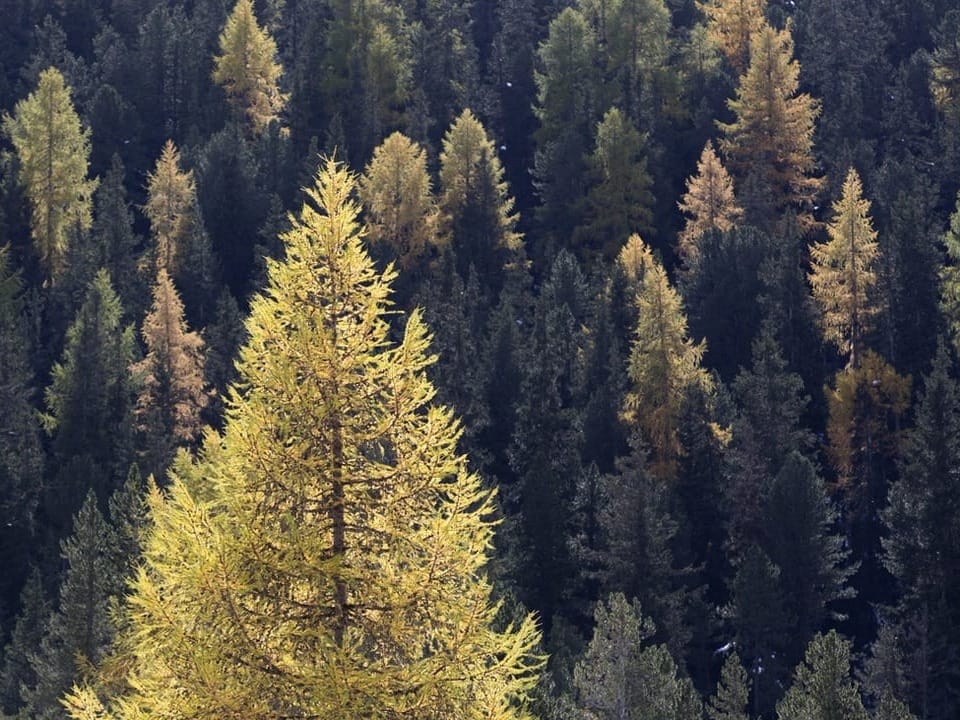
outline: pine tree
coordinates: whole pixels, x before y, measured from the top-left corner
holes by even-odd
[[[954,212],[950,218],[950,225],[943,237],[943,242],[946,249],[947,262],[940,270],[940,287],[941,299],[940,308],[946,322],[954,347],[960,349],[960,193],[958,193]]]
[[[707,18],[707,36],[710,42],[721,51],[737,74],[746,72],[751,54],[750,45],[752,36],[762,30],[765,25],[766,0],[697,0],[697,5]]]
[[[605,720],[685,720],[700,716],[702,711],[700,698],[689,679],[680,677],[675,663],[664,645],[646,645],[655,632],[652,622],[643,616],[638,603],[629,603],[621,593],[614,593],[604,602],[598,604],[595,613],[595,629],[590,644],[574,671],[574,685],[577,691],[577,703],[589,716]]]
[[[228,98],[238,112],[245,117],[254,134],[260,135],[283,108],[286,98],[277,85],[283,69],[276,61],[277,47],[271,36],[257,24],[252,0],[238,0],[227,20],[219,40],[219,53],[214,59],[213,80],[224,88]]]
[[[35,395],[26,326],[23,315],[24,305],[20,276],[11,267],[9,246],[0,246],[0,407],[4,408],[0,416],[0,552],[4,559],[4,571],[0,580],[0,601],[8,613],[15,606],[16,598],[25,579],[35,536],[35,516],[43,490],[43,450],[40,440],[40,430],[33,403]]]
[[[862,197],[862,187],[858,174],[851,167],[845,180],[841,197],[833,206],[836,218],[826,226],[830,240],[824,243],[817,243],[811,249],[811,268],[810,279],[814,297],[822,311],[822,323],[825,337],[836,345],[842,354],[849,353],[850,367],[858,368],[864,335],[870,330],[872,319],[879,309],[870,294],[876,281],[875,264],[878,252],[877,235],[868,216],[871,204]]]
[[[432,195],[425,150],[400,132],[395,132],[378,146],[360,181],[360,194],[367,212],[367,223],[371,242],[386,244],[392,249],[392,256],[405,271],[411,271],[432,246],[441,244],[437,233],[437,212]]]
[[[732,180],[713,149],[712,142],[708,141],[703,150],[697,165],[697,174],[688,178],[686,182],[686,193],[678,204],[679,210],[689,216],[683,231],[679,235],[678,250],[688,268],[698,261],[698,239],[710,231],[724,232],[732,229],[744,211],[736,202]]]
[[[144,320],[141,332],[147,351],[146,356],[131,367],[132,374],[143,379],[136,410],[145,446],[145,466],[148,473],[161,478],[177,447],[191,447],[199,437],[201,429],[201,413],[208,399],[204,386],[203,341],[197,333],[188,330],[183,315],[183,306],[174,285],[164,268],[160,266],[153,289],[153,305]]]
[[[31,667],[36,676],[36,685],[26,689],[24,696],[28,716],[45,720],[63,717],[60,698],[79,679],[90,675],[105,654],[113,637],[113,625],[109,615],[110,598],[122,589],[122,581],[113,563],[112,532],[98,510],[96,497],[91,490],[74,521],[73,535],[61,544],[62,557],[68,567],[60,588],[58,610],[51,616],[47,631],[39,646],[30,655]]]
[[[648,172],[644,151],[645,139],[617,108],[610,108],[596,127],[595,147],[589,161],[590,173],[594,183],[586,198],[586,224],[574,231],[574,243],[611,258],[619,250],[624,238],[634,233],[644,234],[651,230],[654,198],[651,190],[652,180]]]
[[[134,328],[121,326],[122,307],[105,270],[100,270],[88,288],[85,300],[67,333],[66,343],[61,359],[53,367],[52,380],[45,393],[47,413],[42,418],[45,429],[53,435],[53,456],[60,469],[47,494],[48,510],[56,523],[65,524],[79,507],[90,488],[94,488],[101,502],[105,502],[127,472],[132,442],[132,409],[135,391],[128,369],[135,350]]]
[[[517,218],[494,144],[471,111],[467,109],[457,118],[444,137],[440,160],[440,200],[441,224],[454,250],[461,276],[466,279],[470,265],[475,267],[481,282],[481,290],[486,291],[491,288],[498,292],[502,283],[505,266],[516,267],[522,263],[523,238],[516,230]]]
[[[56,68],[51,67],[41,73],[37,88],[31,95],[17,103],[13,116],[3,115],[3,128],[15,147],[19,161],[19,180],[25,190],[31,206],[31,233],[40,261],[54,283],[64,268],[64,260],[72,233],[89,229],[92,223],[91,199],[98,182],[87,178],[90,150],[89,131],[82,128],[63,77]]]
[[[620,262],[636,277],[637,289],[635,300],[639,316],[630,355],[629,372],[631,387],[626,400],[626,410],[629,419],[641,427],[653,453],[652,471],[659,479],[675,478],[677,459],[680,449],[677,433],[677,419],[684,394],[688,386],[708,383],[708,377],[700,365],[705,343],[696,344],[687,336],[687,324],[680,297],[670,284],[665,271],[639,236],[633,234],[620,252]]]
[[[9,642],[4,650],[2,670],[0,674],[0,710],[9,717],[17,716],[18,712],[25,702],[22,696],[23,688],[35,688],[39,680],[29,658],[39,648],[47,629],[51,613],[51,607],[43,588],[39,571],[35,567],[27,578],[20,595],[20,612],[13,627]]]
[[[809,643],[804,661],[796,670],[794,682],[782,700],[777,706],[777,715],[780,720],[867,720],[868,716],[860,698],[857,684],[850,677],[850,644],[833,630],[826,635],[818,635]]]
[[[390,342],[387,318],[392,271],[378,272],[361,246],[353,179],[343,168],[328,159],[291,230],[285,234],[286,261],[270,263],[269,289],[252,301],[248,343],[241,352],[239,389],[232,394],[224,436],[210,435],[197,462],[181,455],[173,470],[168,495],[150,494],[151,527],[130,602],[132,641],[136,650],[129,691],[111,706],[119,717],[315,716],[527,718],[521,703],[536,680],[538,634],[529,615],[501,632],[490,628],[498,610],[483,572],[492,538],[492,496],[455,450],[460,428],[448,409],[428,405],[435,392],[423,372],[430,364],[427,332],[417,312],[408,317],[401,342]],[[90,716],[99,703],[89,690],[79,690],[70,700],[74,717]]]
[[[812,149],[815,121],[819,111],[818,102],[806,94],[798,94],[800,65],[793,57],[794,45],[789,28],[781,31],[765,25],[752,36],[749,68],[740,80],[735,99],[727,101],[736,118],[731,124],[718,123],[725,136],[720,145],[727,158],[728,165],[737,175],[746,221],[768,231],[775,228],[787,210],[791,210],[803,229],[813,225],[811,210],[814,198],[823,181],[810,175],[815,170]]]
[[[739,656],[736,652],[732,652],[727,657],[722,668],[716,694],[711,698],[707,707],[707,714],[710,720],[748,720],[749,716],[747,710],[749,701],[750,685],[748,675],[741,664]]]
[[[832,604],[837,600],[853,597],[854,593],[847,583],[855,568],[849,561],[850,553],[836,527],[837,515],[827,495],[824,484],[811,462],[794,451],[787,458],[771,487],[765,513],[766,549],[771,559],[780,569],[779,582],[784,594],[786,608],[795,622],[791,643],[799,644],[794,657],[798,656],[809,638],[822,627],[831,614]]]

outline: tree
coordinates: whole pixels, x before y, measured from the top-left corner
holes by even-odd
[[[796,670],[794,682],[783,699],[777,706],[777,715],[780,720],[867,720],[868,716],[860,698],[858,686],[850,677],[850,643],[832,630],[826,635],[818,635],[809,643],[804,661]]]
[[[178,276],[184,263],[186,246],[200,219],[197,215],[197,202],[196,186],[192,170],[186,171],[181,170],[180,154],[172,140],[167,140],[153,170],[147,177],[147,200],[143,208],[149,222],[156,245],[154,249],[156,268],[164,268],[170,275]]]
[[[713,149],[712,142],[708,141],[703,150],[697,165],[697,174],[688,178],[686,182],[686,192],[678,204],[679,210],[689,216],[683,231],[678,236],[678,250],[688,268],[696,262],[699,254],[698,239],[710,231],[724,232],[733,228],[743,212],[736,201],[732,180]]]
[[[4,408],[0,416],[0,552],[4,558],[5,570],[0,581],[0,600],[3,604],[3,619],[15,606],[17,596],[26,577],[36,531],[35,516],[43,490],[43,450],[40,438],[40,429],[33,403],[35,395],[33,372],[30,366],[30,350],[23,313],[22,281],[11,266],[9,246],[0,246],[0,407]]]
[[[466,467],[466,458],[455,451],[460,427],[448,409],[429,405],[435,391],[423,372],[430,364],[427,330],[416,311],[408,317],[400,342],[389,341],[388,300],[393,271],[378,272],[361,245],[353,179],[339,164],[326,160],[292,229],[284,235],[287,260],[270,264],[269,288],[252,301],[248,340],[239,361],[240,382],[233,393],[223,436],[209,435],[198,460],[179,455],[166,497],[153,489],[149,501],[153,524],[145,541],[144,562],[132,587],[130,640],[135,648],[128,692],[110,706],[119,717],[223,717],[227,715],[524,718],[523,699],[536,681],[538,632],[530,615],[498,632],[491,627],[498,610],[483,572],[493,534],[493,496]],[[88,688],[71,696],[74,718],[103,710]]]
[[[360,194],[367,212],[367,223],[371,242],[389,245],[392,256],[405,271],[413,269],[430,247],[441,244],[437,233],[437,212],[432,195],[425,150],[400,132],[395,132],[378,146],[360,181]]]
[[[697,5],[707,18],[707,36],[710,42],[721,51],[737,74],[741,74],[746,71],[751,54],[750,45],[752,36],[762,30],[765,25],[766,0],[697,0]]]
[[[716,694],[711,698],[707,707],[707,714],[710,720],[748,720],[747,708],[749,703],[750,683],[747,673],[741,664],[739,656],[736,652],[732,652],[727,657],[722,668]]]
[[[183,306],[171,279],[161,266],[152,290],[153,305],[143,321],[142,334],[147,351],[146,357],[131,367],[131,371],[143,381],[135,410],[145,445],[145,466],[149,474],[161,477],[178,446],[192,447],[199,436],[201,429],[201,413],[208,400],[204,385],[203,341],[197,333],[189,331],[183,316]]]
[[[31,95],[17,103],[13,116],[3,115],[4,132],[11,138],[19,160],[19,180],[25,190],[31,206],[31,235],[41,262],[53,283],[64,268],[64,258],[73,232],[89,230],[92,222],[91,199],[97,185],[97,180],[87,178],[90,150],[89,131],[82,128],[63,77],[56,68],[51,67],[41,73],[37,88]]]
[[[768,231],[774,229],[787,210],[792,210],[803,229],[813,226],[811,211],[814,198],[823,181],[810,175],[815,170],[812,149],[815,120],[819,112],[818,102],[806,94],[798,94],[800,65],[793,57],[794,46],[789,28],[781,31],[765,25],[752,36],[749,68],[740,80],[735,99],[728,100],[728,108],[737,116],[731,124],[717,123],[725,136],[720,142],[721,150],[726,154],[729,167],[737,173],[746,221]]]
[[[880,309],[870,295],[876,280],[874,268],[878,253],[877,235],[868,216],[870,204],[862,195],[862,187],[858,174],[851,167],[845,180],[841,197],[833,206],[835,217],[827,226],[829,241],[812,245],[810,279],[814,297],[821,309],[824,336],[836,345],[842,353],[849,353],[849,364],[853,369],[859,366],[863,337],[870,329],[872,319]]]
[[[68,331],[63,354],[52,370],[52,380],[45,392],[47,413],[42,416],[43,427],[53,435],[53,455],[59,470],[47,493],[48,511],[56,523],[66,523],[79,507],[90,488],[94,488],[103,504],[126,474],[132,447],[132,409],[135,391],[129,371],[136,345],[133,327],[121,325],[122,307],[105,270],[101,270],[90,284],[84,301]]]
[[[589,164],[593,185],[586,197],[586,224],[574,231],[574,243],[599,253],[610,258],[617,252],[624,238],[634,233],[645,233],[651,230],[654,198],[651,190],[652,182],[644,155],[645,138],[636,129],[627,117],[614,107],[608,110],[596,128],[594,153],[590,156]]]
[[[258,25],[254,12],[252,0],[238,0],[227,20],[219,40],[219,54],[214,59],[213,81],[222,86],[234,108],[245,117],[255,135],[260,135],[283,108],[286,98],[277,85],[283,69],[275,60],[277,45],[267,32]]]
[[[809,638],[821,628],[831,613],[829,609],[834,601],[855,596],[847,581],[856,568],[849,563],[850,553],[836,527],[837,516],[823,484],[811,462],[795,451],[787,457],[771,488],[766,509],[765,545],[770,558],[780,569],[780,585],[783,591],[786,608],[795,622],[791,644],[799,644],[795,657],[799,655]]]
[[[604,602],[598,603],[595,613],[595,630],[589,646],[574,670],[574,685],[577,691],[577,704],[593,717],[603,720],[687,720],[701,715],[701,701],[689,679],[680,677],[675,663],[664,645],[644,645],[655,634],[652,622],[643,616],[638,603],[629,603],[621,593],[614,593]]]
[[[99,511],[95,494],[91,490],[74,521],[73,535],[61,544],[61,554],[68,567],[60,588],[58,609],[50,618],[47,631],[39,646],[30,653],[31,666],[36,678],[36,685],[27,688],[24,694],[27,716],[45,720],[62,717],[61,697],[79,678],[89,675],[104,656],[113,637],[113,624],[109,614],[110,598],[122,590],[122,578],[113,563],[115,557],[111,545],[113,538],[111,530]]]
[[[495,149],[484,128],[470,110],[466,109],[455,121],[444,137],[440,157],[440,176],[441,194],[439,203],[444,233],[448,235],[456,256],[461,277],[466,279],[471,263],[478,273],[483,292],[492,287],[498,292],[505,266],[518,266],[522,254],[523,238],[516,230],[517,217],[513,210],[513,200],[508,194],[507,184],[503,178],[503,169]]]
[[[954,212],[950,218],[950,224],[942,239],[946,249],[947,261],[940,270],[940,287],[941,297],[940,308],[946,321],[948,330],[955,348],[960,349],[960,193],[958,193]]]
[[[44,592],[39,571],[34,567],[23,586],[20,596],[20,612],[13,627],[9,642],[4,650],[2,670],[0,677],[0,708],[8,716],[16,716],[24,703],[22,695],[23,689],[35,687],[39,679],[29,659],[39,646],[47,630],[51,612],[50,603]]]
[[[677,433],[677,419],[687,386],[709,383],[708,377],[700,365],[705,343],[696,344],[688,337],[686,319],[679,294],[670,284],[665,271],[646,244],[636,235],[632,235],[621,251],[619,261],[636,279],[635,301],[639,315],[629,359],[629,374],[631,385],[626,401],[626,411],[629,419],[640,427],[651,447],[653,455],[652,472],[661,480],[675,477],[677,459],[680,449]]]

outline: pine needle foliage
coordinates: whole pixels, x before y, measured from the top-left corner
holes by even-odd
[[[697,173],[686,180],[686,192],[678,205],[680,211],[689,216],[685,228],[679,235],[679,251],[688,267],[695,263],[699,255],[698,239],[710,231],[725,232],[732,229],[743,213],[736,201],[732,179],[722,164],[713,147],[712,142],[708,141],[703,150],[697,165]]]
[[[751,36],[765,25],[766,0],[697,0],[697,5],[707,18],[707,37],[711,44],[723,53],[737,73],[742,73],[746,70],[750,56],[750,44]]]
[[[152,172],[147,175],[147,201],[143,209],[150,222],[156,245],[155,249],[157,266],[165,268],[168,273],[177,275],[183,258],[184,245],[192,232],[197,219],[194,212],[196,205],[196,186],[192,170],[182,171],[180,152],[171,140],[167,140]]]
[[[363,248],[352,176],[333,160],[325,160],[299,216],[285,235],[286,261],[269,261],[269,287],[252,301],[248,340],[239,360],[240,381],[230,396],[224,436],[209,435],[198,461],[179,456],[166,497],[154,489],[149,500],[154,526],[145,539],[144,563],[133,584],[130,607],[136,664],[129,678],[130,692],[108,705],[119,718],[443,718],[488,719],[527,718],[524,703],[542,660],[533,652],[540,636],[530,615],[500,631],[491,629],[499,610],[484,572],[493,538],[493,492],[485,489],[456,449],[461,430],[450,409],[431,405],[435,390],[427,378],[429,335],[418,311],[408,317],[399,343],[389,340],[390,288],[395,272],[378,272]],[[67,700],[74,718],[100,717],[106,712],[89,690],[79,690]]]

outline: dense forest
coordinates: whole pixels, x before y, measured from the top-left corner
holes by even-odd
[[[455,718],[571,720],[949,720],[960,715],[960,11],[953,0],[2,0],[0,55],[0,716],[15,718]]]

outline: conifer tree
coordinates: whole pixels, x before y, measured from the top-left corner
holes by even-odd
[[[748,676],[741,663],[737,652],[732,652],[727,657],[722,667],[720,681],[718,682],[716,694],[711,698],[707,707],[707,714],[710,720],[748,720],[747,706],[749,702],[750,684]]]
[[[8,644],[4,649],[2,671],[0,671],[0,709],[6,716],[15,717],[25,701],[22,697],[23,689],[36,687],[38,680],[36,672],[31,664],[30,658],[40,646],[47,629],[51,613],[50,603],[44,591],[39,571],[35,567],[28,576],[20,595],[20,612],[16,619]]]
[[[639,317],[630,354],[629,371],[631,386],[626,402],[627,417],[642,429],[653,455],[652,472],[661,479],[674,478],[676,471],[676,460],[680,451],[677,435],[677,420],[684,394],[688,386],[708,383],[708,377],[700,365],[705,343],[696,344],[689,338],[681,298],[670,284],[665,271],[646,244],[634,234],[621,251],[619,261],[636,278],[637,288],[635,299]]]
[[[942,239],[946,249],[946,262],[940,270],[940,288],[941,298],[940,307],[945,319],[949,333],[955,348],[960,349],[960,193],[958,193],[954,211],[950,218],[950,224]]]
[[[750,49],[751,37],[765,26],[766,0],[697,0],[697,5],[707,18],[707,36],[710,42],[721,51],[737,74],[741,74],[746,71],[751,54]]]
[[[575,230],[574,243],[608,257],[614,256],[619,249],[624,238],[634,233],[644,234],[651,230],[653,197],[651,190],[652,180],[648,172],[644,149],[645,139],[616,107],[608,110],[596,128],[594,151],[590,157],[589,164],[594,186],[589,190],[586,200],[586,224]]]
[[[136,392],[128,370],[135,351],[134,328],[121,326],[122,307],[105,270],[101,270],[90,285],[83,303],[67,333],[66,343],[61,359],[52,369],[52,381],[45,391],[46,413],[42,418],[45,429],[53,435],[53,455],[60,469],[48,493],[48,511],[55,523],[66,523],[82,502],[89,489],[94,487],[101,502],[105,502],[126,473],[132,448],[132,407]]]
[[[172,458],[177,446],[193,446],[201,432],[201,413],[207,402],[204,381],[203,341],[197,333],[188,330],[183,315],[183,306],[171,279],[164,268],[160,266],[153,289],[153,304],[143,323],[141,332],[147,351],[146,356],[130,368],[142,383],[136,409],[139,428],[143,435],[146,468],[148,473],[160,477]]]
[[[31,206],[31,235],[41,262],[52,283],[64,269],[64,261],[72,233],[89,229],[92,223],[91,199],[98,182],[87,178],[90,149],[89,130],[84,130],[71,101],[70,92],[60,72],[52,66],[40,74],[37,88],[31,95],[17,103],[13,116],[3,115],[3,128],[15,147],[19,161],[19,182],[24,187]]]
[[[502,167],[493,143],[483,126],[467,108],[455,121],[444,136],[440,158],[440,179],[441,193],[439,202],[443,232],[448,235],[456,257],[461,277],[466,278],[471,263],[477,271],[484,291],[490,288],[499,291],[505,266],[517,267],[522,256],[523,238],[516,230],[517,217],[513,210],[513,200],[509,195]]]
[[[260,135],[283,108],[286,98],[277,85],[283,69],[276,61],[277,47],[269,33],[258,25],[254,12],[252,0],[238,0],[227,20],[219,41],[219,53],[214,59],[213,80],[224,88],[228,98],[238,112],[244,116],[254,134]]]
[[[718,123],[725,136],[720,143],[730,168],[736,173],[746,221],[768,231],[775,228],[787,210],[791,210],[802,228],[809,228],[813,223],[811,211],[814,198],[823,181],[811,175],[814,169],[812,149],[815,121],[819,111],[818,102],[806,94],[798,94],[800,65],[793,57],[794,45],[789,28],[780,31],[765,25],[753,34],[749,67],[740,80],[735,99],[728,101],[729,109],[737,116],[731,124]]]
[[[577,703],[588,716],[606,720],[686,720],[702,715],[701,701],[690,680],[679,676],[675,662],[664,645],[648,645],[655,629],[652,622],[643,616],[638,602],[629,603],[621,593],[614,593],[604,602],[598,603],[595,613],[595,627],[593,636],[583,657],[574,669],[574,685],[577,691]]]
[[[30,364],[30,351],[23,314],[24,306],[20,276],[11,267],[9,246],[0,246],[0,409],[0,494],[0,552],[4,558],[4,572],[0,578],[0,597],[5,608],[13,608],[25,578],[35,535],[35,515],[43,490],[43,451],[40,440],[40,430],[33,404],[35,395],[33,374]]]
[[[437,233],[437,212],[432,195],[425,150],[400,132],[395,132],[378,146],[360,181],[360,194],[367,212],[367,223],[371,242],[385,244],[391,248],[393,257],[404,270],[411,271],[429,248],[440,243]]]
[[[286,261],[270,262],[268,291],[253,299],[245,346],[223,436],[209,435],[198,461],[179,455],[166,497],[153,490],[149,502],[153,522],[130,600],[130,639],[135,650],[128,691],[109,706],[117,717],[193,718],[315,716],[527,718],[522,702],[536,681],[538,631],[529,615],[499,632],[490,627],[498,610],[483,572],[492,538],[493,496],[466,467],[466,458],[455,451],[460,428],[449,409],[429,405],[435,391],[423,372],[431,363],[426,329],[417,312],[408,317],[401,341],[390,342],[387,319],[392,271],[378,272],[362,247],[353,180],[344,169],[328,159],[285,239]],[[76,691],[69,700],[74,718],[103,711],[91,690]]]
[[[686,182],[686,192],[678,204],[679,209],[688,216],[684,230],[680,233],[678,250],[688,267],[696,263],[698,256],[698,239],[706,233],[713,231],[725,232],[733,228],[743,212],[736,201],[732,180],[713,149],[712,142],[708,141],[703,150],[697,165],[697,174],[688,178]]]
[[[818,635],[809,643],[804,661],[796,670],[793,684],[777,707],[777,717],[781,720],[867,720],[868,716],[860,698],[858,685],[850,678],[850,643],[832,630],[826,635]]]
[[[150,223],[155,243],[154,253],[156,266],[165,268],[170,275],[177,276],[185,262],[185,247],[200,220],[196,213],[196,187],[192,169],[184,172],[181,168],[180,154],[172,140],[167,140],[153,170],[147,177],[147,200],[143,209]]]
[[[829,238],[828,242],[815,244],[811,249],[811,268],[810,279],[814,297],[821,309],[824,334],[827,339],[837,346],[842,354],[849,353],[849,365],[854,368],[858,367],[864,336],[871,328],[872,320],[879,308],[870,294],[876,281],[875,265],[878,252],[877,235],[868,216],[871,204],[862,197],[862,187],[858,174],[851,167],[844,183],[841,198],[832,206],[836,217],[827,226]]]
[[[36,685],[28,687],[24,694],[27,716],[44,720],[63,717],[61,698],[79,678],[90,675],[105,654],[113,637],[113,624],[109,615],[110,598],[121,590],[122,580],[114,563],[115,555],[111,546],[113,538],[111,531],[98,509],[96,495],[91,491],[74,520],[73,534],[61,544],[62,557],[68,567],[60,588],[58,610],[51,616],[47,631],[39,646],[30,655],[31,666],[36,676]]]

